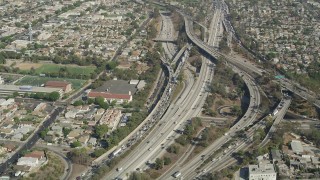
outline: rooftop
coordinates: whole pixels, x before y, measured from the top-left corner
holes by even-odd
[[[62,89],[58,88],[50,88],[42,87],[28,86],[24,86],[8,85],[0,85],[0,91],[11,91],[28,92],[42,92],[46,93],[55,92],[57,91],[58,92]]]
[[[291,145],[291,147],[294,153],[302,153],[303,151],[303,147],[300,141],[296,140],[292,140]]]
[[[129,100],[131,99],[131,95],[129,93],[125,94],[114,94],[107,92],[89,92],[88,96],[91,98],[100,97],[102,97],[108,99],[122,99]]]
[[[274,164],[261,164],[257,165],[249,165],[249,173],[250,175],[255,174],[271,174],[275,173],[275,171],[273,165]]]
[[[111,80],[106,82],[101,86],[96,89],[92,90],[94,92],[106,92],[120,94],[128,94],[129,90],[133,95],[135,93],[137,89],[136,88],[136,84],[129,84],[129,81],[121,80]]]

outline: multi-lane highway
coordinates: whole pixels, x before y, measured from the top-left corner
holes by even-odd
[[[208,163],[204,166],[202,168],[198,169],[199,174],[192,174],[194,175],[189,177],[191,178],[198,177],[210,171],[218,171],[237,162],[237,161],[232,155],[240,150],[245,150],[252,145],[252,141],[251,140],[253,137],[255,130],[259,128],[265,128],[265,124],[262,120],[261,122],[257,123],[249,129],[247,130],[246,134],[247,138],[243,139],[239,139],[232,145],[231,145],[222,152],[220,153]],[[277,108],[279,109],[279,112],[273,117],[274,121],[273,125],[270,129],[268,134],[274,132],[275,128],[283,118],[287,111],[289,107],[291,102],[291,98],[286,98],[282,100]],[[260,147],[266,145],[267,140],[263,140],[259,145]],[[269,139],[269,135],[267,135],[265,139]]]
[[[146,161],[154,161],[154,158],[159,156],[160,153],[166,151],[161,147],[166,147],[170,144],[174,142],[174,137],[178,135],[174,130],[185,126],[185,122],[190,118],[197,114],[201,111],[201,107],[200,103],[204,103],[205,99],[205,87],[212,77],[213,71],[213,67],[210,62],[204,59],[200,75],[196,82],[192,84],[193,80],[192,81],[193,77],[190,79],[186,89],[181,95],[177,102],[170,105],[166,113],[160,121],[158,127],[153,129],[149,134],[132,153],[119,163],[118,167],[121,167],[122,170],[119,172],[115,170],[111,171],[107,176],[109,178],[113,178],[118,177],[125,178],[127,173],[134,171],[138,168],[145,167]]]
[[[162,19],[162,24],[160,33],[159,38],[160,39],[164,37],[166,37],[166,39],[173,39],[174,33],[174,27],[171,19],[170,16],[169,16],[165,14],[160,14]],[[174,44],[171,42],[164,42],[163,44],[162,42],[162,47],[163,47],[166,54],[168,58],[168,59],[172,60],[176,52],[176,48]]]
[[[217,39],[220,33],[221,33],[220,29],[221,31],[221,7],[219,2],[218,0],[215,6],[215,9],[213,17],[210,24],[209,32],[208,45],[215,47],[217,47],[218,46]]]
[[[209,146],[206,149],[182,166],[178,166],[174,168],[164,176],[160,179],[166,180],[164,179],[174,179],[171,176],[174,172],[179,171],[183,174],[184,177],[188,177],[188,178],[196,174],[196,168],[200,166],[202,164],[204,156],[208,156],[218,149],[224,144],[228,141],[229,141],[231,137],[235,135],[237,131],[246,127],[253,123],[253,122],[256,118],[257,114],[258,114],[257,107],[260,103],[260,97],[259,90],[252,78],[245,73],[234,67],[234,71],[238,72],[243,78],[249,90],[251,96],[250,99],[250,103],[248,109],[242,118],[233,126],[230,129],[226,134],[225,136],[221,137]]]
[[[195,83],[194,78],[191,73],[187,73],[187,81],[185,84],[186,87],[182,93],[179,97],[177,101],[170,105],[166,113],[161,119],[156,126],[138,146],[138,147],[123,160],[118,164],[118,171],[113,170],[105,177],[112,178],[120,177],[122,178],[126,178],[127,174],[134,171],[138,168],[144,169],[147,168],[146,162],[151,163],[158,157],[165,152],[165,147],[167,147],[174,142],[174,138],[178,135],[174,130],[185,126],[186,121],[201,111],[202,106],[205,101],[207,93],[205,90],[207,84],[212,80],[214,67],[210,61],[204,58],[199,77]]]

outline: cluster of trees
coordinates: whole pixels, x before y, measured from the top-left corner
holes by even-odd
[[[223,38],[222,39],[219,43],[219,50],[223,52],[228,54],[231,50],[227,43],[227,39],[226,36],[227,36],[225,32],[223,35]]]
[[[95,126],[94,136],[98,138],[99,139],[101,139],[105,137],[105,136],[108,132],[108,125],[104,124],[103,125],[99,125]]]
[[[87,152],[86,148],[76,148],[78,149],[74,149],[67,154],[67,156],[73,163],[85,165],[89,165],[91,161],[91,159],[88,152]]]
[[[212,94],[207,97],[206,102],[204,105],[204,110],[203,112],[207,115],[211,116],[215,116],[217,113],[210,108],[214,105],[214,101],[216,97],[215,94],[219,94],[220,95],[224,98],[228,98],[232,100],[234,100],[238,98],[244,94],[246,87],[244,82],[240,76],[234,72],[220,61],[219,60],[215,69],[215,77],[210,86],[210,91]],[[236,106],[232,108],[232,113],[236,115],[241,115],[242,113],[241,108],[237,106]],[[230,87],[235,88],[235,92],[230,91],[232,92],[227,93],[226,88],[226,87]]]
[[[191,143],[194,138],[197,129],[202,126],[202,123],[200,118],[193,118],[185,127],[183,133],[184,134],[180,136],[176,139],[175,140],[177,143],[183,146],[187,145],[187,144]]]
[[[100,157],[102,155],[107,151],[103,148],[96,148],[92,154],[91,152],[91,156],[94,158]]]
[[[216,113],[213,109],[212,111],[212,107],[214,104],[215,96],[213,93],[212,95],[208,95],[208,97],[206,99],[205,103],[203,107],[203,113],[210,116],[214,117],[216,114]]]
[[[95,98],[90,98],[86,101],[80,100],[75,101],[73,104],[74,106],[78,106],[86,104],[90,105],[93,104],[98,105],[100,108],[107,109],[111,106],[112,107],[114,107],[116,104],[116,100],[113,101],[109,103],[104,101],[104,98],[102,97],[99,97]]]
[[[9,36],[8,36],[0,38],[0,49],[6,48],[4,47],[14,41],[13,36],[13,35]]]
[[[83,2],[84,1],[78,1],[74,2],[74,3],[63,7],[59,10],[56,10],[55,13],[57,15],[64,13],[70,10],[75,9],[75,8],[80,6]]]
[[[58,51],[56,55],[52,58],[51,58],[54,63],[59,64],[76,64],[80,66],[94,65],[98,67],[104,66],[103,67],[104,69],[106,66],[106,60],[102,58],[90,51],[84,52],[83,57],[81,57],[75,54],[74,50],[70,52],[65,49],[60,49],[62,50]]]
[[[137,172],[133,172],[132,175],[131,173],[128,180],[148,180],[152,179],[148,174],[144,173]]]
[[[46,127],[44,130],[40,132],[39,137],[40,135],[40,138],[44,139],[47,134],[49,131],[48,127],[47,129]]]
[[[164,157],[162,158],[158,158],[156,159],[153,167],[155,167],[153,168],[157,170],[161,169],[166,165],[172,164],[171,163],[171,159],[168,157]]]
[[[177,154],[179,153],[180,147],[177,145],[174,144],[170,145],[167,149],[166,148],[167,152]]]
[[[36,93],[32,93],[28,96],[31,98],[38,99],[43,99],[49,101],[55,101],[59,99],[60,99],[60,93],[58,92],[44,93],[38,92]]]
[[[21,57],[21,53],[19,53],[12,51],[3,51],[1,52],[0,53],[0,64],[4,64],[6,63],[6,59],[20,59]]]
[[[81,142],[77,141],[75,141],[70,144],[70,145],[72,148],[81,147],[82,146]]]

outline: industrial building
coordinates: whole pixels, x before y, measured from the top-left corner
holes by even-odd
[[[249,180],[276,180],[277,174],[274,169],[274,168],[273,164],[261,164],[257,165],[249,165]]]

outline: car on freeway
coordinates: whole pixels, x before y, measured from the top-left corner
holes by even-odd
[[[116,170],[119,172],[122,171],[123,168],[122,167],[118,167]]]

